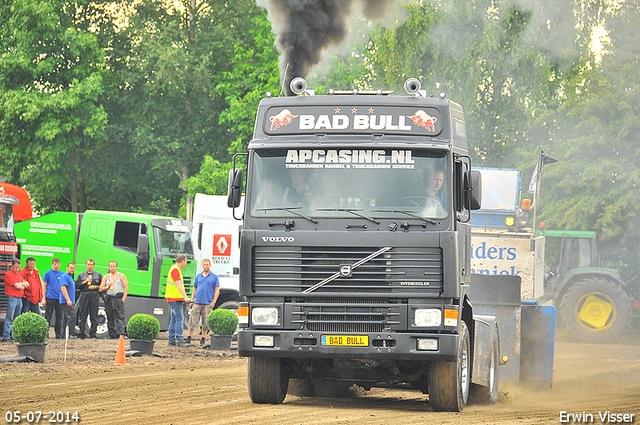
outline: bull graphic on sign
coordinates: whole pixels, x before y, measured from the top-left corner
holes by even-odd
[[[293,115],[290,110],[284,109],[279,113],[269,118],[271,125],[270,130],[273,131],[278,129],[279,127],[289,125],[293,120],[293,119],[298,117],[300,115]]]
[[[424,110],[418,110],[411,116],[407,117],[412,120],[415,125],[422,127],[430,131],[435,131],[435,124],[438,118],[428,115]]]

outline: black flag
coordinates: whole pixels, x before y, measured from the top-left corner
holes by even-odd
[[[535,194],[537,191],[538,175],[541,174],[542,168],[545,164],[549,164],[554,163],[559,161],[546,154],[542,151],[540,151],[540,155],[538,163],[534,169],[530,182],[529,189],[529,193]]]
[[[546,154],[542,151],[541,154],[541,161],[542,165],[558,162],[559,161]]]

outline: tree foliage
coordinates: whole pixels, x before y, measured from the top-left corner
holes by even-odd
[[[222,162],[230,161],[229,147],[240,140],[246,141],[249,137],[248,123],[260,97],[277,79],[275,47],[266,16],[251,0],[233,2],[215,1],[204,2],[182,1],[179,7],[163,1],[149,1],[136,4],[135,12],[129,16],[129,25],[120,36],[112,58],[113,78],[118,80],[118,90],[110,100],[109,111],[117,125],[112,127],[111,139],[124,150],[131,151],[131,177],[143,174],[145,181],[154,183],[142,187],[137,199],[127,200],[135,205],[150,205],[160,198],[168,199],[175,212],[188,187],[187,180],[198,172],[208,156]]]
[[[552,227],[565,229],[596,230],[600,237],[601,258],[605,264],[622,270],[623,277],[629,280],[637,279],[640,274],[640,229],[637,225],[640,205],[640,148],[638,143],[640,103],[640,84],[637,77],[639,62],[637,54],[640,38],[634,31],[640,20],[637,5],[627,4],[624,8],[611,16],[614,53],[603,56],[600,64],[595,66],[595,56],[585,62],[584,71],[575,75],[567,84],[566,99],[554,115],[560,130],[552,146],[561,162],[545,170],[545,183],[542,195],[543,213],[541,217]]]
[[[75,211],[83,207],[85,176],[80,166],[85,159],[83,153],[90,151],[104,139],[108,117],[99,99],[104,90],[103,79],[104,56],[96,35],[87,30],[94,5],[87,2],[70,3],[65,1],[33,2],[18,0],[13,2],[3,2],[0,11],[1,30],[0,45],[1,56],[0,67],[0,147],[3,153],[0,171],[11,180],[19,184],[27,184],[32,193],[34,204],[46,211],[61,209]]]
[[[224,194],[233,153],[244,151],[252,133],[257,104],[267,91],[279,96],[278,54],[266,12],[250,0],[227,1],[221,0],[119,0],[31,2],[17,0],[0,3],[0,176],[28,188],[38,209],[82,211],[87,208],[153,212],[175,215],[184,196],[197,193]],[[637,136],[640,89],[637,77],[640,15],[638,2],[594,0],[440,0],[436,1],[406,0],[398,3],[402,12],[380,24],[353,17],[351,41],[340,51],[327,52],[328,60],[309,77],[318,94],[327,89],[392,89],[400,92],[407,77],[419,77],[429,96],[441,93],[463,105],[475,165],[521,169],[527,181],[541,147],[560,162],[545,167],[538,215],[551,228],[597,230],[607,251],[603,258],[610,264],[635,267],[640,275],[640,232],[634,224],[640,205]]]
[[[237,2],[189,0],[170,2],[161,1],[71,2],[60,0],[36,3],[19,0],[15,2],[3,2],[0,8],[2,60],[0,64],[0,149],[3,154],[0,175],[15,183],[26,186],[38,207],[44,212],[60,210],[82,211],[89,208],[176,214],[188,178],[197,174],[207,154],[224,163],[248,141],[252,128],[252,114],[264,92],[278,88],[277,53],[265,12],[251,0],[241,0]]]
[[[378,85],[399,89],[407,77],[419,77],[429,93],[443,92],[464,106],[470,143],[476,154],[475,166],[521,168],[524,180],[528,180],[540,146],[560,162],[545,167],[539,214],[549,228],[596,230],[601,238],[604,263],[627,267],[626,277],[631,279],[640,274],[640,231],[635,224],[640,205],[637,136],[639,97],[637,73],[640,38],[637,34],[638,6],[636,2],[538,1],[534,4],[515,1],[476,0],[466,1],[447,0],[436,2],[410,2],[406,5],[407,19],[395,26],[377,26],[371,37],[368,50],[370,73]]]

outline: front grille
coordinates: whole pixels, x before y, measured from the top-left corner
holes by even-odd
[[[6,254],[0,254],[0,263],[7,263],[10,265],[15,257],[13,254],[8,254],[4,253]]]
[[[184,279],[183,283],[185,291],[189,294],[192,294],[193,281],[192,278],[188,277],[184,277],[183,279]]]
[[[4,290],[4,283],[0,281],[0,311],[6,312],[7,306],[7,297]]]
[[[309,331],[328,332],[339,332],[350,333],[355,332],[359,333],[380,332],[384,331],[384,325],[371,323],[373,324],[364,323],[360,324],[338,323],[318,323],[316,324],[309,324],[307,327]]]
[[[291,307],[292,323],[301,326],[304,330],[324,332],[381,332],[395,326],[399,325],[402,305],[390,303],[356,303],[350,304],[346,302],[340,303],[314,303],[293,303]]]
[[[7,306],[7,297],[5,293],[4,277],[6,273],[1,271],[0,276],[0,311],[6,312]]]
[[[297,294],[338,272],[341,266],[353,264],[377,251],[379,247],[290,247],[256,246],[253,252],[253,275],[252,288],[254,293]],[[353,269],[350,277],[341,276],[312,292],[317,293],[338,293],[352,292],[382,294],[414,292],[423,293],[429,290],[439,290],[443,283],[443,266],[442,251],[439,247],[433,248],[394,248]]]

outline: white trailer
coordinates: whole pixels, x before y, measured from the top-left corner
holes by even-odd
[[[216,307],[232,309],[237,308],[237,302],[242,300],[239,294],[239,265],[240,251],[238,238],[241,222],[233,218],[232,211],[227,205],[227,197],[220,195],[208,195],[199,193],[195,195],[194,205],[192,238],[194,242],[194,254],[198,264],[198,274],[202,271],[202,259],[210,259],[212,264],[211,271],[218,276],[220,283],[220,296]]]
[[[492,229],[473,227],[471,234],[471,273],[487,275],[504,275],[521,276],[521,300],[536,300],[542,297],[544,293],[544,274],[545,240],[544,236],[534,236],[529,228],[519,232],[511,232],[506,229]]]

